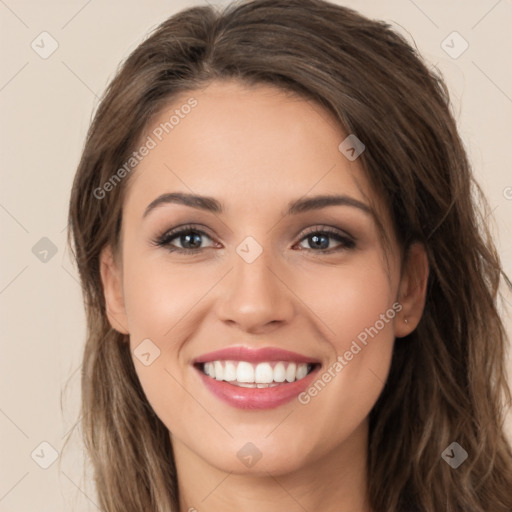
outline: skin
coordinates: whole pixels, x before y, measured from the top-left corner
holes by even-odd
[[[130,181],[124,201],[120,253],[114,255],[108,246],[101,255],[101,272],[111,326],[129,336],[132,352],[147,337],[160,349],[160,356],[148,367],[134,357],[135,367],[149,402],[171,433],[175,453],[182,511],[283,511],[368,512],[366,466],[368,435],[368,416],[386,382],[395,338],[405,336],[415,329],[423,311],[428,268],[424,247],[415,243],[403,265],[386,209],[372,190],[357,159],[351,163],[337,148],[347,136],[321,106],[267,85],[248,86],[232,81],[213,83],[203,91],[189,91],[157,116],[144,138],[192,96],[199,104],[140,162]],[[403,309],[306,405],[293,401],[271,410],[243,411],[218,400],[204,385],[190,361],[204,353],[234,345],[282,348],[317,358],[328,369],[366,327],[371,326],[397,301]],[[318,194],[344,194],[375,207],[375,212],[392,239],[388,269],[374,217],[352,206],[333,206],[289,216],[282,216],[289,201]],[[174,253],[151,242],[163,232],[187,223],[198,224],[207,234],[189,254]],[[143,218],[145,208],[162,193],[177,191],[212,196],[224,205],[224,213],[216,214],[177,204],[162,204]],[[335,237],[328,238],[329,249],[316,248],[305,229],[331,226],[356,240],[355,248],[344,247]],[[253,263],[247,263],[235,250],[248,235],[254,238],[264,251]],[[255,465],[246,468],[236,453],[250,441],[263,455]],[[172,243],[183,249],[179,235]]]

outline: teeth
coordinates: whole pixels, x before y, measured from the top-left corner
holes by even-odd
[[[299,365],[296,372],[296,376],[297,380],[299,380],[303,378],[307,375],[308,372],[307,365],[301,364],[303,365]]]
[[[255,373],[254,382],[261,384],[267,384],[273,382],[273,369],[269,363],[259,363],[256,367]]]
[[[278,362],[274,368],[273,373],[274,373],[273,378],[274,381],[280,383],[285,381],[286,377],[286,371],[284,363]]]
[[[214,364],[215,378],[218,380],[223,380],[223,376],[224,370],[223,372],[223,367],[220,361],[215,361]]]
[[[284,382],[291,382],[302,379],[309,373],[311,366],[305,363],[273,362],[264,362],[254,365],[248,362],[242,361],[211,361],[203,364],[203,372],[210,377],[219,381],[223,380],[242,387],[261,388],[272,387]]]
[[[213,378],[215,377],[215,372],[213,363],[209,362],[204,364],[204,373],[209,376]]]
[[[241,383],[251,383],[255,382],[254,377],[254,369],[252,365],[247,362],[239,362],[236,372],[237,381]]]
[[[292,382],[295,380],[296,376],[296,364],[294,363],[290,363],[292,364],[289,364],[286,370],[285,377],[288,382]]]
[[[237,380],[237,370],[236,366],[233,362],[229,361],[225,362],[223,378],[226,381],[233,381]]]

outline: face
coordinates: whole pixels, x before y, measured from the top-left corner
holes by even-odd
[[[368,415],[382,390],[389,369],[395,336],[404,336],[415,327],[414,291],[400,267],[399,253],[385,208],[374,194],[357,159],[351,162],[337,147],[347,137],[328,113],[313,103],[268,86],[247,87],[234,82],[222,82],[185,94],[157,117],[142,140],[156,142],[132,173],[124,202],[120,253],[113,263],[104,254],[102,272],[111,323],[119,331],[128,333],[136,371],[150,404],[172,434],[174,446],[207,464],[224,471],[284,474],[312,464],[353,444],[355,438],[365,442]],[[385,226],[392,242],[387,265],[375,218]],[[162,127],[178,109],[182,113],[168,134]],[[252,468],[249,457],[262,457]],[[338,197],[328,203],[319,196]],[[403,325],[404,312],[411,318]],[[192,195],[210,199],[191,199]]]

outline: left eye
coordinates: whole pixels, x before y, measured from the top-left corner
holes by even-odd
[[[315,229],[302,238],[301,240],[309,240],[309,247],[315,252],[320,252],[315,249],[321,249],[321,252],[326,252],[337,251],[345,249],[351,249],[355,247],[355,242],[350,238],[342,234],[336,230],[327,229],[321,230]],[[338,247],[332,248],[329,247],[329,239],[333,239],[337,240],[339,244]]]

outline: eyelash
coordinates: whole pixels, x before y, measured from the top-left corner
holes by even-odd
[[[187,254],[198,253],[207,248],[189,249],[185,249],[172,246],[171,241],[180,236],[186,234],[194,233],[213,239],[206,232],[196,226],[191,224],[167,231],[153,240],[153,244],[159,247],[163,247],[172,253]],[[356,244],[354,240],[348,236],[343,235],[339,230],[326,226],[320,228],[314,226],[305,231],[300,242],[314,234],[319,235],[327,235],[332,238],[336,239],[340,243],[339,247],[333,249],[317,250],[309,248],[307,249],[300,249],[314,252],[318,252],[322,254],[330,254],[334,252],[338,252],[344,250],[352,250],[356,248]]]

